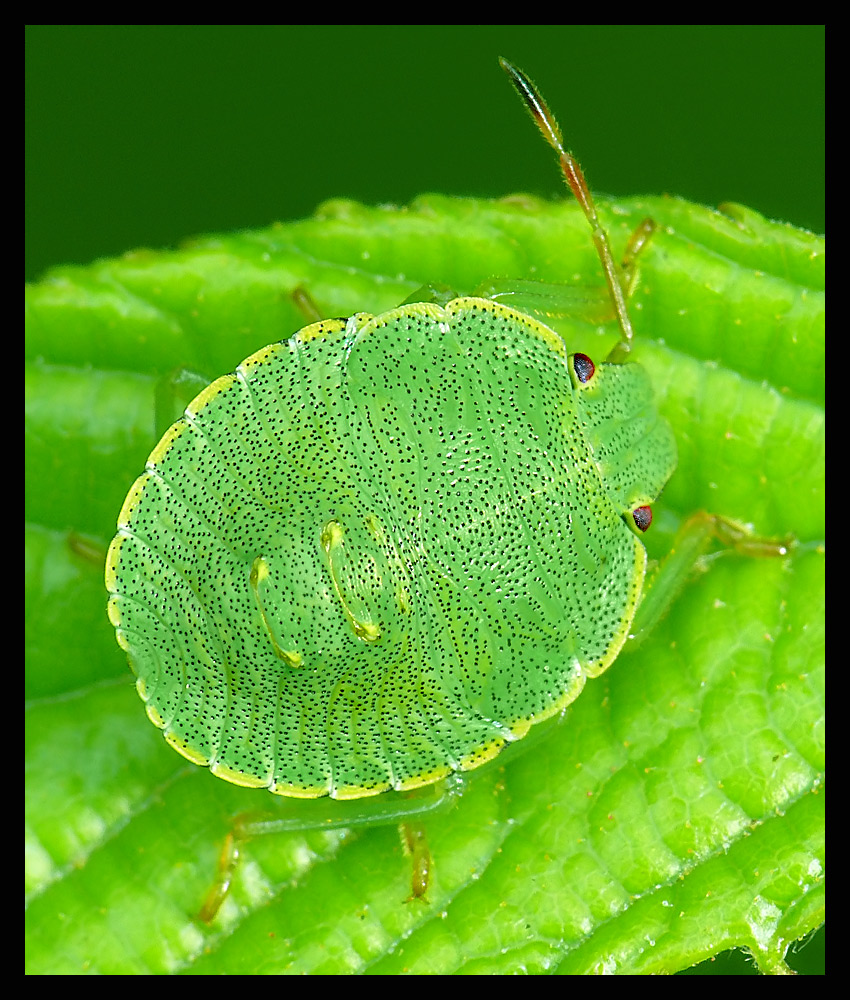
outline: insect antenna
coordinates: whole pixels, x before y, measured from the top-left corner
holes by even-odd
[[[499,58],[500,65],[507,74],[525,103],[543,136],[558,155],[562,173],[592,228],[592,238],[600,258],[611,298],[621,330],[621,342],[614,349],[608,359],[622,360],[630,350],[633,337],[633,330],[627,308],[626,297],[618,268],[615,262],[607,235],[598,217],[596,207],[579,163],[571,153],[565,149],[559,125],[536,87],[528,77],[504,58]]]

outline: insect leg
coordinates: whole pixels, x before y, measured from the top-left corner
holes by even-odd
[[[293,302],[309,323],[314,323],[326,318],[321,312],[315,301],[303,285],[299,285],[292,291],[291,296]]]
[[[215,879],[206,896],[197,915],[198,920],[207,924],[211,923],[217,914],[229,891],[231,883],[239,861],[239,841],[232,831],[227,834],[219,856],[218,865]]]
[[[738,523],[727,518],[701,511],[688,518],[679,529],[672,548],[653,577],[645,585],[642,599],[633,621],[630,639],[624,650],[635,649],[668,610],[713,538],[742,555],[757,558],[785,557],[796,544],[794,539],[772,539],[756,536]]]
[[[399,825],[399,830],[405,852],[410,856],[412,864],[411,894],[404,902],[409,902],[415,899],[424,899],[430,882],[431,858],[424,825],[416,822],[404,822]]]
[[[637,260],[638,256],[648,244],[657,227],[653,219],[647,217],[641,221],[631,235],[625,249],[621,263],[622,274],[625,279],[625,289],[627,298],[631,297],[638,277]]]

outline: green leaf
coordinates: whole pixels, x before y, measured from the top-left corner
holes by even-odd
[[[426,283],[441,282],[465,294],[495,275],[599,287],[602,279],[584,220],[572,204],[549,204],[524,196],[493,203],[428,196],[399,211],[328,202],[315,218],[264,230],[198,239],[176,252],[137,252],[82,268],[57,268],[27,291],[27,966],[32,973],[627,973],[676,972],[730,948],[747,949],[762,972],[786,972],[786,949],[824,920],[824,574],[824,241],[736,206],[721,214],[674,199],[628,200],[600,205],[618,248],[641,218],[650,214],[662,227],[644,253],[633,307],[637,359],[646,365],[677,438],[680,465],[657,507],[649,554],[662,556],[680,520],[700,507],[751,524],[760,535],[794,535],[801,543],[789,558],[756,560],[721,551],[712,555],[650,639],[588,686],[553,736],[507,764],[476,774],[456,808],[427,824],[435,870],[427,902],[408,903],[410,868],[394,828],[275,835],[245,844],[231,895],[210,928],[192,919],[214,877],[219,850],[235,813],[275,808],[271,795],[230,785],[178,757],[147,719],[106,616],[101,564],[124,497],[155,442],[154,398],[158,380],[180,366],[214,377],[304,325],[290,294],[303,284],[326,316],[386,310]],[[552,321],[573,348],[603,357],[617,332],[574,319]]]

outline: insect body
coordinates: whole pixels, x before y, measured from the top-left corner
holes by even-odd
[[[590,220],[623,335],[609,360],[596,366],[585,354],[569,355],[561,338],[535,318],[481,297],[406,305],[381,315],[322,321],[259,351],[202,391],[157,445],[124,503],[106,563],[109,613],[152,720],[181,754],[231,782],[297,798],[359,799],[421,788],[485,763],[573,702],[587,680],[608,668],[629,635],[641,595],[647,556],[638,535],[650,524],[649,506],[676,466],[673,435],[656,411],[648,376],[638,365],[623,363],[632,335],[620,276],[579,167],[564,150],[553,118],[526,77],[503,63],[557,152],[565,175]]]
[[[152,719],[181,753],[232,781],[291,795],[347,798],[430,783],[453,770],[476,767],[573,699],[585,680],[608,667],[625,640],[640,593],[645,561],[643,546],[623,519],[658,492],[667,471],[656,456],[673,457],[670,430],[655,416],[647,377],[638,366],[602,366],[587,383],[580,382],[581,363],[540,323],[485,300],[458,299],[445,308],[414,304],[377,317],[320,323],[255,355],[203,393],[163,440],[126,501],[110,558],[111,614],[131,658]]]

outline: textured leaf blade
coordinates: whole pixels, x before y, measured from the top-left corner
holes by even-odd
[[[441,281],[465,293],[493,275],[599,283],[585,227],[571,207],[523,200],[488,204],[428,196],[401,213],[333,202],[317,219],[257,232],[198,240],[176,253],[146,253],[55,272],[28,292],[28,503],[33,557],[28,582],[28,809],[31,900],[28,915],[28,962],[36,972],[339,972],[676,971],[732,945],[750,948],[764,970],[779,969],[786,943],[821,923],[823,762],[823,371],[822,242],[745,212],[743,223],[669,198],[607,206],[618,243],[648,213],[663,226],[643,261],[636,316],[640,350],[679,443],[680,466],[663,498],[652,552],[659,554],[678,520],[700,506],[753,523],[761,533],[794,533],[807,545],[792,560],[756,562],[723,555],[681,598],[653,638],[588,687],[557,734],[499,772],[479,776],[456,810],[429,827],[436,867],[430,906],[402,906],[408,872],[394,829],[375,829],[347,836],[313,833],[253,841],[219,922],[208,930],[190,919],[206,891],[231,814],[268,805],[184,763],[146,720],[103,612],[100,565],[76,539],[80,532],[106,548],[123,495],[154,443],[152,400],[157,377],[183,365],[213,377],[303,324],[288,295],[303,283],[329,315],[390,308],[426,281]],[[598,357],[615,335],[586,323],[560,322],[561,332]],[[754,852],[751,872],[741,877],[741,853]],[[704,903],[715,877],[725,888]]]

